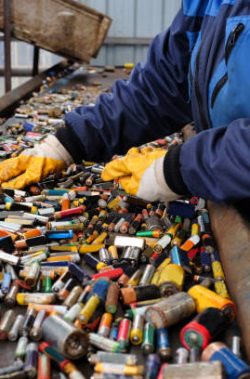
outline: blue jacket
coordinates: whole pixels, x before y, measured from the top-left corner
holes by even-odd
[[[158,35],[151,44],[146,63],[137,64],[128,81],[120,80],[113,85],[111,93],[101,95],[94,107],[88,106],[79,107],[66,115],[66,127],[58,131],[57,136],[77,162],[82,158],[98,161],[107,161],[115,154],[125,153],[131,146],[139,145],[180,130],[186,123],[194,121],[198,134],[188,142],[170,151],[167,155],[164,166],[166,181],[172,190],[180,194],[190,193],[217,201],[225,201],[250,197],[250,77],[249,73],[250,55],[250,3],[245,0],[183,0],[182,7],[168,30]]]

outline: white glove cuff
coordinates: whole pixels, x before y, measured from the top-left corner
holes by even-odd
[[[163,157],[156,159],[144,173],[141,180],[137,195],[142,198],[151,201],[161,201],[165,203],[178,199],[180,196],[172,191],[168,186],[165,180],[163,168],[164,156]]]
[[[67,166],[73,163],[73,159],[66,149],[64,147],[54,135],[50,135],[43,141],[46,142],[58,155],[59,159],[65,162]]]

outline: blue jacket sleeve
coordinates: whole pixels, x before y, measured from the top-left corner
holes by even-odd
[[[178,150],[170,152],[169,157],[165,159],[165,177],[172,189],[184,195],[187,190],[192,194],[218,202],[230,202],[236,200],[250,198],[250,119],[239,119],[234,121],[227,126],[208,130],[201,132],[180,147]],[[178,177],[182,179],[186,188],[177,183],[176,178]]]
[[[67,114],[65,118],[66,126],[57,132],[57,137],[70,153],[76,162],[85,159],[97,161],[109,161],[114,154],[124,154],[130,147],[141,144],[172,133],[178,130],[184,125],[192,120],[188,89],[188,71],[190,55],[188,40],[186,34],[185,18],[180,11],[169,29],[155,38],[150,47],[146,63],[137,64],[128,81],[118,80],[112,88],[111,93],[102,94],[98,99],[95,106],[82,106]]]

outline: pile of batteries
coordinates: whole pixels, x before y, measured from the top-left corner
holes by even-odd
[[[52,378],[54,370],[59,373],[57,378],[84,379],[82,365],[92,364],[93,379],[153,378],[204,378],[219,379],[225,377],[232,379],[250,377],[250,367],[240,357],[240,336],[233,336],[232,350],[221,342],[214,342],[235,319],[236,309],[227,292],[224,275],[210,227],[209,219],[204,200],[197,198],[172,202],[167,208],[163,203],[151,204],[126,194],[114,182],[103,182],[100,176],[103,166],[86,162],[81,165],[73,165],[60,175],[53,175],[23,191],[3,189],[0,195],[0,243],[1,283],[0,296],[6,310],[2,314],[0,325],[0,340],[17,341],[14,363],[0,369],[0,378]],[[29,144],[28,138],[39,139],[50,125],[48,119],[56,115],[46,115],[46,124],[41,125],[42,120],[37,117],[37,124],[26,128],[31,121],[23,120],[18,127],[12,124],[8,134],[14,141],[21,128],[23,131],[15,149],[12,145],[8,152],[3,140],[1,146],[8,157],[24,143]],[[178,348],[173,351],[168,332],[177,324],[180,328]],[[49,104],[63,99],[65,108],[68,94],[42,96],[38,102]],[[175,135],[151,144],[155,147],[178,143],[180,136]],[[27,111],[34,106],[25,104],[17,112],[32,115]],[[41,128],[36,136],[37,125]],[[34,104],[34,98],[27,104]],[[56,117],[62,116],[58,110]]]
[[[1,299],[8,309],[3,315],[0,325],[0,340],[18,341],[15,354],[15,364],[0,370],[0,377],[14,377],[21,372],[29,377],[49,378],[50,360],[56,363],[60,370],[71,379],[84,377],[72,361],[85,356],[94,348],[101,351],[89,355],[89,361],[95,365],[93,378],[143,378],[176,378],[184,377],[190,368],[193,377],[206,377],[222,378],[224,368],[229,378],[238,378],[250,371],[250,367],[239,358],[238,337],[234,338],[234,353],[220,342],[209,343],[234,320],[236,309],[228,294],[223,272],[210,228],[208,213],[202,199],[193,198],[188,201],[173,201],[167,209],[164,204],[149,204],[137,198],[129,196],[110,182],[103,182],[99,175],[102,165],[72,165],[59,177],[52,176],[24,191],[3,189],[0,199],[0,257],[2,268]],[[180,334],[180,343],[184,346],[173,353],[167,329],[192,316],[199,314],[184,325]],[[133,354],[128,354],[131,346],[139,346],[145,357],[146,371],[142,359]],[[13,308],[16,304],[28,307],[25,316],[22,311]],[[162,363],[176,359],[176,364]],[[212,364],[205,361],[217,361]]]

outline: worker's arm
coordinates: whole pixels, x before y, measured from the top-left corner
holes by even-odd
[[[65,118],[66,127],[59,130],[56,136],[65,147],[76,162],[84,158],[89,160],[100,161],[109,161],[114,154],[123,154],[132,146],[136,146],[172,133],[178,130],[184,125],[192,120],[188,91],[189,44],[186,35],[187,26],[181,10],[169,29],[155,38],[150,47],[146,63],[137,65],[131,74],[129,80],[118,80],[112,88],[111,93],[102,94],[98,99],[95,106],[82,106],[67,114]]]
[[[180,147],[175,148],[166,155],[164,162],[164,171],[167,184],[174,192],[181,193],[189,192],[196,195],[219,202],[223,202],[238,199],[250,198],[250,119],[237,119],[227,126],[201,132]]]

